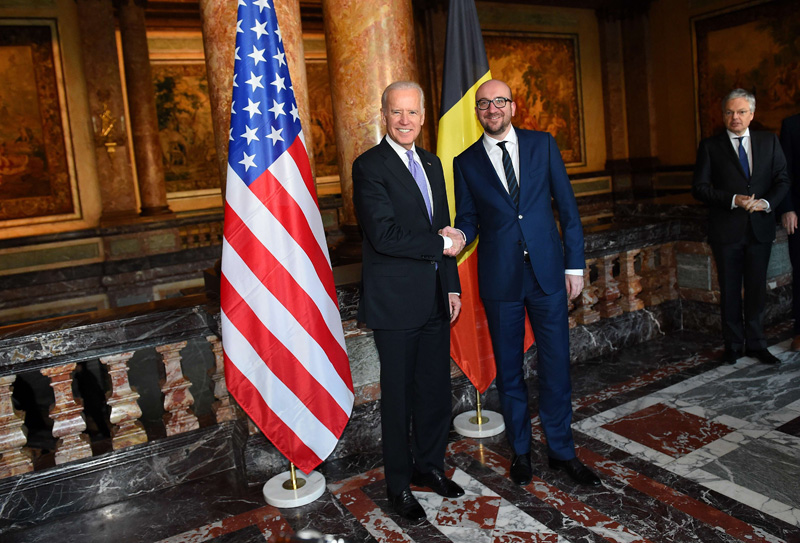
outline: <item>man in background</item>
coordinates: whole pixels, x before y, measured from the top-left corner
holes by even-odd
[[[790,259],[792,266],[793,288],[792,314],[794,321],[794,336],[790,345],[790,351],[800,351],[800,291],[800,235],[797,231],[798,224],[797,211],[800,207],[800,113],[784,119],[780,133],[780,141],[787,165],[787,171],[790,181],[790,189],[778,208],[777,212],[780,216],[782,225],[788,233],[788,246]]]
[[[767,267],[776,230],[773,208],[781,202],[789,188],[785,159],[777,137],[769,132],[750,131],[749,126],[754,117],[755,96],[742,89],[734,89],[722,100],[723,120],[726,132],[701,140],[697,153],[692,192],[695,198],[709,205],[708,239],[717,265],[725,361],[732,364],[745,353],[767,364],[778,364],[780,360],[768,351],[763,329],[763,318],[766,300]],[[741,293],[744,284],[744,301]]]

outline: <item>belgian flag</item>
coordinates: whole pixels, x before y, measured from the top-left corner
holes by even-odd
[[[447,26],[442,88],[441,109],[438,130],[437,152],[444,170],[451,218],[456,216],[453,173],[453,159],[482,136],[483,130],[475,115],[475,99],[477,87],[491,79],[490,71],[474,0],[450,0]],[[484,309],[478,291],[476,241],[464,249],[458,260],[458,268],[462,291],[462,307],[460,315],[451,330],[450,355],[480,393],[484,393],[495,378],[496,371],[490,337]],[[526,325],[526,350],[532,343],[532,333]]]

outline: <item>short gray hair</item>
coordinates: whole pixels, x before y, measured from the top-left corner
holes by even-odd
[[[748,101],[751,113],[754,113],[756,106],[756,100],[754,94],[753,94],[746,90],[741,88],[737,88],[729,92],[724,98],[721,103],[721,105],[723,112],[728,102],[731,100],[739,98],[744,98]]]
[[[387,104],[387,97],[390,92],[396,90],[404,90],[413,89],[418,91],[420,98],[420,109],[424,110],[424,92],[420,85],[413,81],[396,81],[387,86],[382,95],[381,100],[381,109],[385,111]]]

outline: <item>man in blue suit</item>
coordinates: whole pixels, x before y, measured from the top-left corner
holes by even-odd
[[[516,129],[510,124],[517,108],[508,85],[498,79],[482,83],[476,93],[476,113],[485,135],[453,160],[456,209],[455,227],[463,232],[467,244],[480,235],[478,254],[479,292],[485,308],[497,367],[496,384],[513,454],[510,476],[516,484],[525,485],[532,480],[530,414],[523,366],[525,314],[529,315],[538,349],[539,415],[546,439],[550,468],[563,470],[578,483],[592,486],[601,484],[599,478],[576,458],[571,428],[572,417],[568,317],[568,299],[576,298],[583,288],[584,251],[582,227],[575,198],[555,140],[549,133]],[[563,234],[563,243],[553,215],[552,200],[556,205]]]

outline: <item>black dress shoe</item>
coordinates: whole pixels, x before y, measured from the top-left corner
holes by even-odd
[[[739,350],[733,349],[725,349],[724,354],[724,358],[725,363],[730,364],[734,364],[737,360],[743,356],[743,352]]]
[[[758,360],[762,363],[767,364],[780,364],[780,359],[779,359],[766,349],[747,351],[747,356],[752,357]]]
[[[406,519],[414,522],[418,522],[426,519],[426,515],[423,509],[408,487],[396,496],[388,495],[389,504],[397,514]]]
[[[560,460],[549,457],[549,466],[554,469],[564,471],[576,482],[582,485],[591,486],[599,486],[601,482],[598,476],[583,464],[576,458],[568,460]]]
[[[524,486],[530,483],[532,479],[532,470],[530,453],[520,455],[516,455],[513,460],[510,470],[510,478],[515,484]]]
[[[441,470],[434,468],[430,473],[422,473],[415,470],[411,479],[412,484],[417,486],[429,488],[439,495],[448,498],[456,498],[464,495],[464,490],[452,480],[447,478]]]

